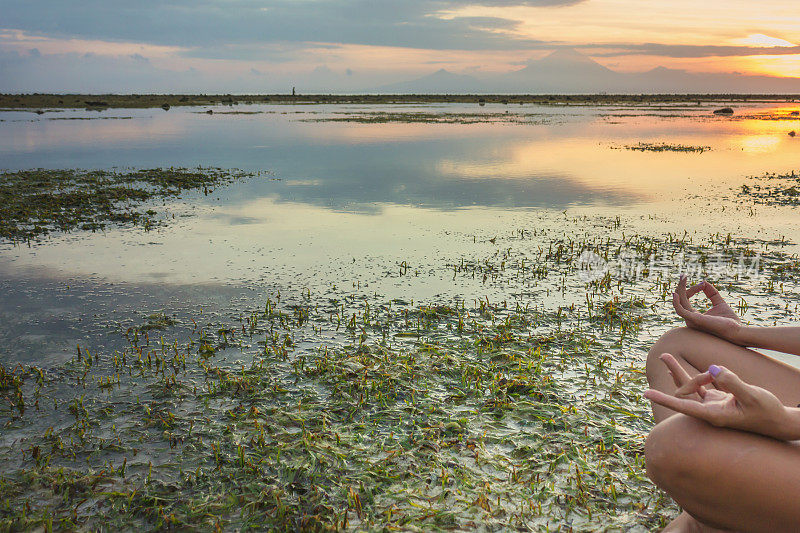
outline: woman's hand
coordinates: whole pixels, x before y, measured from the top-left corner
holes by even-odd
[[[661,360],[667,365],[678,388],[673,396],[652,389],[645,392],[643,396],[653,402],[673,410],[705,421],[715,426],[747,431],[782,440],[800,440],[800,411],[786,407],[775,395],[765,389],[742,382],[735,373],[723,367],[711,365],[707,371],[692,378],[671,354],[666,353],[661,355]],[[717,388],[705,387],[711,384]]]
[[[673,294],[673,305],[677,314],[684,319],[688,327],[714,335],[736,344],[743,345],[740,335],[742,329],[739,318],[725,301],[713,285],[705,281],[699,283],[687,289],[686,284],[686,276],[682,274],[676,290]],[[692,307],[689,298],[702,290],[713,306],[703,314]]]

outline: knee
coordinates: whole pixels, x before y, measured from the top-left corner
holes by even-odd
[[[659,358],[661,354],[667,352],[677,356],[681,355],[690,338],[695,332],[689,328],[685,327],[680,327],[671,329],[662,335],[653,345],[648,354],[646,362],[646,376],[651,386],[655,383],[656,377],[666,373],[666,368]]]
[[[706,476],[707,463],[702,456],[708,452],[713,428],[706,423],[682,414],[677,414],[664,420],[653,428],[645,443],[645,458],[648,477],[657,485],[672,495],[681,492],[684,487],[690,487]]]

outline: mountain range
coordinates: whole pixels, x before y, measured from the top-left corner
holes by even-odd
[[[539,60],[531,62],[522,69],[490,77],[452,73],[444,69],[416,79],[376,87],[366,92],[402,94],[449,93],[480,94],[497,93],[652,93],[758,93],[791,94],[800,93],[800,78],[791,78],[735,73],[696,73],[659,66],[644,72],[629,73],[617,72],[602,65],[591,58],[573,49],[560,49]]]

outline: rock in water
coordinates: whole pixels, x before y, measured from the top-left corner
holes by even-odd
[[[164,110],[167,111],[169,110],[171,106],[167,103],[165,103],[160,107]]]
[[[718,115],[730,115],[734,114],[734,110],[733,109],[729,107],[725,107],[725,108],[718,109],[713,111],[713,114]]]

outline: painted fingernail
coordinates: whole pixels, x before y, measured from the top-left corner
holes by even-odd
[[[708,371],[712,376],[716,378],[719,374],[721,372],[721,368],[716,365],[711,364],[708,368]]]

